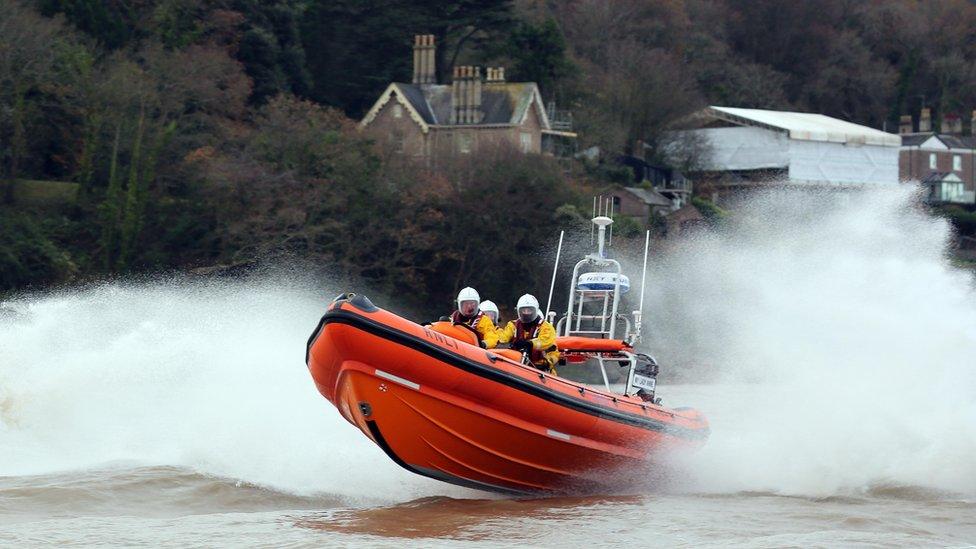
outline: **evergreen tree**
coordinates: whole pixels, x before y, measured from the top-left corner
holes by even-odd
[[[275,95],[283,92],[306,96],[311,90],[311,78],[306,67],[306,58],[299,25],[304,16],[302,4],[296,0],[263,1],[259,0],[240,0],[234,4],[244,17],[243,30],[236,58],[245,66],[245,71],[253,82],[252,103],[262,104]]]
[[[414,34],[434,34],[436,43],[436,64],[439,82],[444,84],[463,51],[484,49],[489,45],[484,41],[503,40],[501,31],[508,29],[513,23],[511,0],[464,0],[458,1],[436,0],[420,3],[404,0],[380,0],[369,2],[354,0],[311,0],[302,23],[302,36],[314,85],[310,95],[316,101],[340,108],[352,117],[359,117],[391,81],[410,82],[412,71],[412,44]]]
[[[528,22],[521,22],[511,34],[505,44],[503,54],[513,62],[509,74],[509,80],[536,82],[547,99],[557,94],[557,83],[573,75],[576,69],[567,57],[565,40],[556,22],[551,18],[539,24]]]

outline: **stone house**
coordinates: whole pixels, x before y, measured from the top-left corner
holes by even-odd
[[[576,134],[566,129],[554,129],[537,85],[532,82],[506,82],[504,68],[486,68],[483,75],[480,66],[455,66],[450,85],[436,83],[434,35],[419,35],[415,38],[413,52],[414,66],[412,83],[390,83],[360,123],[360,127],[397,153],[431,163],[444,156],[472,154],[485,147],[506,144],[524,153],[544,153],[563,148],[567,140],[575,141]]]

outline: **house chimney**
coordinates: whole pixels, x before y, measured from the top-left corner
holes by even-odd
[[[962,135],[962,124],[961,117],[956,114],[952,113],[946,115],[943,122],[943,132],[954,135]]]
[[[497,68],[486,68],[486,83],[501,83],[505,81],[504,74],[504,68],[499,67]]]
[[[434,40],[434,35],[415,35],[414,46],[414,63],[413,84],[432,84],[436,83],[435,51]]]
[[[928,108],[922,108],[919,121],[919,132],[923,133],[932,131],[931,118],[931,110]]]
[[[473,99],[472,80],[471,76],[473,72],[470,66],[462,66],[462,76],[463,88],[462,92],[463,98],[462,100],[463,108],[461,116],[461,124],[469,124],[471,119],[471,104]]]
[[[413,71],[412,84],[418,84],[420,79],[420,61],[421,55],[419,47],[421,35],[414,35],[413,52]]]
[[[454,76],[452,84],[452,105],[451,124],[476,124],[482,121],[484,115],[481,111],[482,91],[482,83],[480,67],[468,66],[459,66],[454,68]]]
[[[911,115],[903,115],[900,117],[898,133],[901,134],[908,134],[913,132],[913,121]]]
[[[472,67],[473,70],[471,84],[472,91],[471,100],[469,103],[470,111],[469,123],[476,124],[481,123],[483,116],[481,108],[482,100],[482,79],[480,67]]]
[[[450,120],[451,124],[461,124],[461,114],[463,107],[463,96],[462,91],[463,83],[461,75],[461,71],[462,67],[456,65],[453,69],[451,100],[451,115]]]

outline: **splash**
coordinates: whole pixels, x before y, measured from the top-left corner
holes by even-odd
[[[713,492],[760,491],[818,497],[855,492],[888,493],[904,486],[976,494],[972,462],[976,449],[976,303],[971,274],[951,267],[944,255],[949,225],[920,211],[910,189],[840,193],[770,192],[750,200],[723,230],[704,235],[656,257],[648,277],[646,340],[664,365],[690,364],[713,384],[661,389],[667,404],[690,404],[702,409],[712,421],[712,439],[691,463],[698,489]],[[304,342],[335,290],[277,274],[252,281],[194,282],[178,279],[140,283],[115,283],[47,296],[29,296],[10,305],[19,313],[0,316],[0,476],[18,476],[110,467],[173,466],[300,494],[326,494],[375,502],[403,501],[423,496],[470,494],[402,471],[317,394],[304,365]]]
[[[912,486],[976,494],[972,460],[976,452],[976,297],[971,273],[953,268],[944,255],[951,230],[946,222],[919,210],[912,188],[847,192],[773,191],[752,198],[725,229],[704,235],[665,255],[656,267],[652,316],[656,318],[653,337],[670,361],[696,365],[720,384],[699,395],[705,400],[693,403],[712,419],[712,438],[695,463],[702,488],[708,490],[769,490],[780,493],[818,496],[871,490],[879,486]]]
[[[30,475],[109,466],[176,466],[302,494],[325,493],[341,497],[387,502],[457,492],[439,483],[404,473],[334,410],[315,390],[304,363],[305,341],[335,291],[317,289],[310,283],[283,277],[271,277],[255,282],[191,282],[180,280],[133,284],[114,283],[59,295],[26,298],[12,304],[21,314],[0,320],[0,442],[0,476]]]

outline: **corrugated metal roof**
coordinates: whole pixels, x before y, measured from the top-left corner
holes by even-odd
[[[739,124],[764,126],[782,130],[788,132],[791,139],[810,141],[835,142],[848,144],[866,144],[899,147],[902,143],[901,136],[819,114],[711,106],[707,110],[707,115]]]

